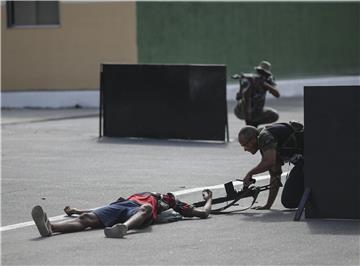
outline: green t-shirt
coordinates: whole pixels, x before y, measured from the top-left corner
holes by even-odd
[[[261,152],[262,153],[267,150],[272,149],[277,149],[277,141],[271,133],[265,128],[260,128],[259,130],[260,132],[258,136],[258,143],[259,149]]]

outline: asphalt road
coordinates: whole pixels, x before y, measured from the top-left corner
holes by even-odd
[[[107,239],[101,230],[58,235],[47,238],[40,238],[35,226],[25,223],[31,221],[30,211],[33,206],[39,204],[43,206],[49,217],[59,217],[65,205],[83,208],[91,208],[103,205],[119,197],[142,191],[176,192],[188,189],[221,184],[245,175],[248,169],[256,164],[260,157],[245,153],[236,141],[238,130],[244,125],[232,113],[233,103],[229,103],[230,143],[215,143],[180,141],[98,138],[98,123],[97,110],[92,109],[38,110],[31,109],[17,110],[2,110],[1,223],[2,265],[359,265],[360,243],[360,221],[338,220],[304,219],[299,222],[292,222],[294,212],[283,208],[278,198],[271,211],[250,210],[229,215],[212,216],[205,220],[191,219],[167,224],[155,225],[146,229],[131,232],[123,239]],[[280,112],[280,121],[298,120],[303,122],[303,103],[301,98],[284,98],[277,100],[269,100],[268,104]],[[201,192],[180,195],[181,200],[193,202],[201,199]],[[262,193],[257,204],[265,204],[267,193]],[[290,170],[287,165],[283,171]],[[267,184],[266,180],[258,184]]]

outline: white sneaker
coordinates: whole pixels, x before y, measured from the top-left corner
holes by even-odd
[[[116,224],[111,227],[107,227],[104,229],[104,233],[106,237],[111,238],[121,238],[126,234],[128,229],[126,225],[124,224],[118,223],[120,224]]]

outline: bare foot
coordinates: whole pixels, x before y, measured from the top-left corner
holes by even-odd
[[[67,206],[64,208],[64,212],[69,216],[72,216],[73,214],[77,214],[77,209],[73,208],[69,207],[71,206]]]

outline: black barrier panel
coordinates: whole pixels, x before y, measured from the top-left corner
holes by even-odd
[[[226,75],[226,67],[222,65],[175,65],[103,64],[101,76],[101,101],[100,108],[103,113],[103,128],[104,136],[115,137],[138,137],[172,139],[217,140],[224,141],[227,128]]]
[[[308,218],[325,218],[360,219],[360,86],[340,86],[332,87],[328,86],[326,87],[305,87],[304,92],[305,152],[305,186],[311,188],[311,194],[308,205],[305,210],[305,216]]]

